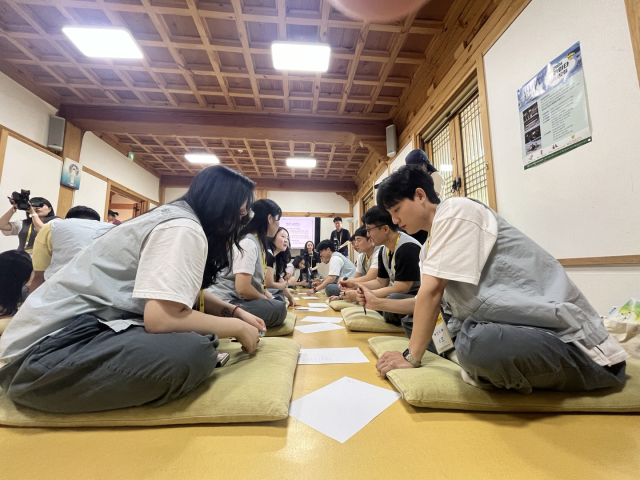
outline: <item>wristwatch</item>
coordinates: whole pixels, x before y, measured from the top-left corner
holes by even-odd
[[[405,360],[412,364],[413,367],[417,368],[421,367],[421,362],[413,358],[409,349],[408,347],[403,353],[402,355]]]

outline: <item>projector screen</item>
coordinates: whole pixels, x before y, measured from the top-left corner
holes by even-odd
[[[290,238],[290,248],[295,249],[303,249],[308,240],[314,241],[315,237],[315,217],[282,217],[280,220],[280,227],[284,227],[288,230]]]

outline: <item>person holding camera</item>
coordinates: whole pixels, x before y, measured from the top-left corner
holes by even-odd
[[[50,202],[46,199],[42,197],[33,197],[29,200],[28,194],[22,196],[15,193],[10,199],[11,207],[0,219],[0,230],[6,236],[18,236],[19,244],[18,250],[25,251],[30,254],[32,254],[35,239],[39,231],[49,222],[61,218],[55,215],[55,212]],[[26,211],[26,219],[22,220],[10,221],[18,209]]]

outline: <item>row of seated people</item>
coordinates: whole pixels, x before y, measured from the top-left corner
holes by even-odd
[[[267,255],[271,236],[276,258],[286,243],[277,239],[281,209],[269,199],[253,202],[254,184],[248,178],[223,166],[212,166],[197,174],[185,196],[100,235],[29,296],[0,337],[0,385],[10,400],[43,411],[74,412],[102,410],[147,404],[160,405],[191,391],[212,374],[217,362],[218,337],[235,337],[247,353],[259,352],[260,333],[283,322],[287,307],[280,294],[277,262],[273,263],[276,294],[268,290]],[[401,322],[410,336],[409,350],[382,354],[376,366],[382,375],[395,368],[417,368],[428,347],[443,303],[450,307],[448,326],[455,341],[455,350],[446,357],[460,364],[468,382],[482,388],[509,388],[526,394],[535,388],[562,390],[589,390],[623,384],[626,354],[605,329],[600,318],[554,258],[486,206],[467,198],[452,198],[441,203],[430,174],[420,167],[404,166],[385,180],[377,189],[378,208],[364,214],[367,238],[380,248],[375,279],[371,268],[356,280],[355,266],[335,251],[335,243],[318,244],[319,260],[330,265],[328,278],[316,279],[314,290],[339,288],[365,306],[384,312],[386,321]],[[412,233],[425,230],[431,235],[422,247],[397,228]]]

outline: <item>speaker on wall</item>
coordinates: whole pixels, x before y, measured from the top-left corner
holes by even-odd
[[[392,157],[396,155],[397,151],[397,140],[396,127],[393,123],[392,125],[386,127],[386,134],[387,156]]]
[[[55,116],[50,116],[50,120],[47,144],[48,148],[54,151],[61,152],[63,149],[64,138],[65,124],[66,122],[64,118]]]

